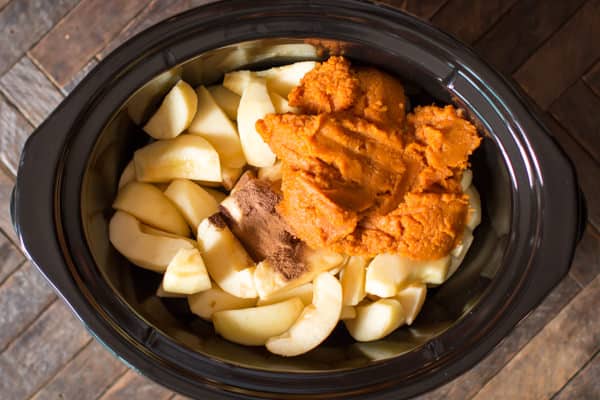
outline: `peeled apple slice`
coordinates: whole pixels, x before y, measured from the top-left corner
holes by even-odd
[[[196,231],[201,221],[218,211],[218,203],[207,191],[200,186],[189,180],[183,179],[177,179],[172,181],[163,194],[171,200],[183,216],[190,227]]]
[[[481,203],[479,194],[475,187],[472,185],[463,192],[469,197],[469,212],[466,225],[472,232],[481,222]]]
[[[155,227],[162,230],[183,236],[190,236],[190,230],[183,217],[172,202],[157,188],[150,184],[138,182],[132,182],[121,188],[113,204],[113,208],[129,213],[144,223]]]
[[[127,184],[136,180],[135,164],[134,163],[132,159],[127,165],[123,171],[120,177],[118,184],[118,189],[120,189]]]
[[[143,128],[150,136],[156,139],[167,139],[176,137],[188,128],[196,113],[198,105],[198,98],[192,87],[181,79],[168,93],[159,108]]]
[[[277,161],[273,166],[259,168],[258,173],[258,178],[262,180],[268,180],[274,182],[282,180],[282,165],[281,161]]]
[[[461,185],[461,190],[464,191],[471,186],[473,176],[472,171],[473,170],[467,169],[463,172],[462,178],[460,183]]]
[[[295,297],[300,298],[304,305],[308,305],[312,303],[313,293],[313,287],[312,283],[307,283],[300,286],[293,288],[289,290],[282,291],[271,296],[267,297],[263,299],[259,299],[257,305],[266,305],[275,303]]]
[[[312,304],[305,307],[301,314],[288,331],[278,336],[273,337],[267,340],[266,347],[270,352],[283,356],[294,356],[305,353],[313,349],[326,339],[336,326],[341,314],[342,304],[342,288],[338,280],[330,274],[325,272],[318,275],[313,282],[314,291]]]
[[[212,145],[205,139],[196,135],[183,134],[173,139],[156,141],[136,151],[134,155],[135,168],[137,180],[143,182],[167,182],[179,178],[204,181],[217,182],[222,181],[219,155]]]
[[[398,300],[392,299],[381,299],[370,304],[355,307],[356,313],[356,317],[353,319],[343,320],[351,336],[356,340],[362,342],[374,341],[385,337],[400,326],[405,322],[405,314],[402,305]]]
[[[168,265],[163,277],[162,286],[166,292],[182,294],[193,294],[210,288],[211,284],[210,279],[201,256],[198,250],[194,249],[180,249],[176,254]]]
[[[203,187],[203,188],[217,203],[221,203],[226,197],[227,199],[227,194],[224,193],[220,191],[214,189]]]
[[[270,92],[269,94],[272,102],[275,109],[276,113],[280,114],[287,113],[295,113],[295,114],[299,113],[299,109],[295,107],[289,106],[288,100],[280,95],[274,92]]]
[[[127,112],[130,118],[138,125],[142,124],[153,110],[163,99],[170,89],[180,80],[181,70],[178,68],[173,68],[161,74],[154,78],[133,95],[131,99],[128,101]]]
[[[239,106],[237,123],[243,152],[248,164],[258,167],[265,167],[272,166],[275,162],[276,157],[268,145],[262,138],[256,130],[255,126],[257,121],[270,113],[274,113],[275,110],[268,93],[265,79],[255,79],[250,82],[242,95]]]
[[[141,224],[140,228],[141,232],[152,235],[161,236],[172,238],[185,240],[189,242],[194,248],[197,246],[197,242],[189,237],[185,237],[168,232],[149,226],[150,225]]]
[[[341,310],[340,320],[352,319],[356,318],[356,312],[355,307],[346,305],[342,306],[342,312]]]
[[[194,248],[193,244],[184,239],[172,238],[143,233],[141,229],[141,222],[134,217],[122,211],[117,211],[110,220],[109,227],[109,237],[110,241],[119,252],[133,263],[141,267],[158,272],[164,272],[170,262],[180,249],[190,249]]]
[[[221,108],[217,104],[210,93],[204,86],[199,86],[196,91],[198,99],[198,110],[188,130],[190,134],[198,135],[203,137],[208,140],[218,153],[223,166],[234,168],[239,168],[245,165],[246,161],[243,153],[236,127]]]
[[[474,239],[473,235],[470,229],[466,228],[461,239],[461,241],[451,252],[452,260],[449,268],[448,275],[447,279],[454,274],[459,267],[462,263]]]
[[[155,294],[157,297],[166,298],[183,298],[187,297],[186,295],[175,293],[167,292],[163,287],[161,281],[161,283],[157,289]]]
[[[286,331],[296,320],[305,306],[299,298],[292,298],[281,302],[257,307],[233,310],[218,311],[214,313],[212,319],[216,332],[228,340],[240,344],[252,346],[264,345],[269,338],[280,334]]]
[[[237,120],[237,112],[239,105],[240,99],[240,95],[233,92],[221,85],[216,85],[208,87],[208,89],[214,100],[217,104],[227,115],[231,120]]]
[[[200,222],[197,236],[199,247],[207,269],[211,277],[222,289],[235,296],[243,298],[254,298],[258,296],[254,283],[254,275],[255,267],[253,262],[239,241],[231,232],[220,215],[216,214]]]
[[[403,289],[396,295],[396,299],[400,302],[405,313],[406,323],[407,325],[411,325],[421,310],[426,299],[427,289],[426,285],[421,283],[416,283],[408,286]]]
[[[245,299],[234,296],[224,291],[214,284],[211,288],[207,290],[188,296],[188,303],[191,311],[195,314],[207,320],[211,320],[214,313],[218,311],[253,307],[256,303],[256,299]]]
[[[369,259],[361,256],[351,256],[348,260],[345,266],[340,280],[341,282],[343,294],[343,304],[352,306],[356,305],[361,301],[362,301],[366,294],[365,289],[365,277],[366,269]]]
[[[447,256],[437,260],[427,261],[417,261],[401,255],[395,254],[380,254],[375,257],[369,265],[366,272],[365,289],[367,293],[373,294],[383,298],[395,296],[399,289],[413,282],[420,282],[434,284],[442,284],[446,278],[451,259],[451,257]]]

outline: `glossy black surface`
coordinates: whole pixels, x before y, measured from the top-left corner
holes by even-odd
[[[370,398],[402,398],[428,390],[466,370],[481,358],[560,281],[568,269],[584,213],[572,166],[512,87],[462,45],[422,22],[384,6],[354,1],[282,1],[275,8],[271,1],[228,1],[175,16],[132,39],[104,60],[29,139],[23,154],[14,195],[13,219],[27,253],[94,334],[121,358],[161,384],[193,397],[284,397],[288,394],[319,394],[323,398],[363,396]],[[409,83],[413,104],[435,100],[462,106],[487,137],[473,161],[475,183],[481,193],[484,212],[483,224],[475,231],[475,242],[462,268],[443,286],[430,292],[425,309],[412,329],[401,329],[386,339],[362,347],[352,343],[342,329],[317,350],[301,358],[285,359],[270,355],[262,349],[234,345],[216,337],[209,325],[189,316],[182,304],[164,302],[152,296],[160,277],[130,266],[107,244],[106,225],[118,175],[134,150],[147,140],[122,110],[136,90],[166,70],[176,71],[195,84],[219,78],[198,73],[212,56],[232,52],[231,47],[252,49],[254,56],[273,43],[264,38],[279,38],[278,43],[295,43],[314,38],[332,40],[350,58],[385,68]],[[259,61],[264,65],[289,61],[273,56]],[[227,66],[231,68],[259,60],[250,58]]]

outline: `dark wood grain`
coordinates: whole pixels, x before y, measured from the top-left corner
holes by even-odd
[[[550,108],[552,114],[577,140],[596,160],[600,162],[600,97],[596,96],[592,91],[582,80],[579,80],[567,90],[554,102]]]
[[[384,0],[380,2],[405,11],[410,13],[423,19],[430,19],[448,0]]]
[[[64,95],[68,95],[90,72],[95,68],[98,63],[97,59],[93,58],[88,61],[86,65],[73,76],[71,78],[69,82],[62,87],[61,86],[61,91]]]
[[[19,247],[19,241],[16,235],[11,221],[9,209],[10,198],[14,183],[14,178],[7,173],[0,167],[0,229],[12,242],[15,246]]]
[[[23,255],[11,242],[5,235],[0,233],[0,292],[4,282],[9,276],[12,273],[23,263],[24,259]],[[3,318],[0,315],[0,320]]]
[[[579,244],[577,250],[577,255],[571,267],[570,274],[582,287],[587,285],[600,274],[600,235],[596,229],[590,225],[588,225],[580,243]]]
[[[75,317],[62,301],[56,301],[15,341],[0,355],[0,392],[5,399],[20,399],[27,398],[37,391],[37,389],[50,379],[86,345],[91,339],[82,324]]]
[[[0,76],[23,56],[28,49],[33,45],[76,4],[80,0],[58,0],[50,2],[35,0],[19,0],[9,2],[0,12],[0,25],[2,33],[2,44],[0,52]]]
[[[465,43],[473,43],[482,35],[494,25],[502,16],[517,0],[494,0],[473,2],[472,0],[449,0],[433,17],[431,20],[436,26],[446,31]]]
[[[4,96],[0,95],[0,133],[0,160],[13,175],[16,175],[18,163],[23,146],[27,138],[33,130],[32,126],[18,110],[11,104],[7,100]]]
[[[593,359],[568,383],[554,399],[559,400],[586,399],[600,399],[600,353],[597,353]]]
[[[162,387],[148,379],[130,370],[124,375],[107,391],[98,400],[119,400],[123,399],[132,400],[146,400],[150,399],[155,400],[166,400],[172,397],[173,393],[167,389]]]
[[[43,388],[32,398],[36,400],[75,399],[81,398],[82,393],[101,393],[108,389],[114,382],[119,377],[127,370],[127,367],[110,353],[97,340],[93,340],[70,362]]]
[[[600,191],[598,187],[598,178],[600,175],[600,165],[594,161],[590,154],[583,149],[557,122],[552,116],[546,114],[544,120],[545,124],[550,130],[553,136],[569,156],[575,167],[577,172],[579,184],[583,191],[587,201],[588,219],[595,227],[598,231],[600,228]]]
[[[499,398],[514,399],[548,399],[570,380],[600,347],[600,319],[596,305],[600,304],[600,275],[585,288],[522,350],[496,375],[492,378],[474,398],[479,400]]]
[[[547,323],[552,320],[569,301],[580,291],[580,286],[568,275],[548,296],[542,303],[523,320],[516,327],[489,355],[470,370],[451,382],[419,398],[423,400],[435,400],[439,399],[458,400],[471,398],[511,360],[519,353],[524,346],[542,330]]]
[[[524,0],[518,2],[499,20],[497,24],[478,40],[475,44],[476,51],[494,66],[502,72],[510,75],[555,31],[572,16],[575,11],[583,4],[585,0],[558,1],[545,7],[540,7],[540,0]]]
[[[52,78],[61,87],[69,83],[74,76],[84,67],[95,54],[99,51],[147,4],[149,0],[131,0],[127,1],[113,0],[83,0],[62,20],[31,50],[30,54],[36,61]]]
[[[528,94],[544,109],[548,108],[559,96],[585,73],[600,56],[600,47],[597,40],[592,39],[600,37],[600,0],[589,0],[577,13],[519,68],[514,77]]]
[[[56,297],[52,289],[46,280],[35,268],[30,262],[27,262],[9,277],[5,281],[0,287],[0,327],[0,352],[27,327]]]
[[[34,64],[29,57],[24,56],[5,74],[0,79],[0,89],[29,121],[34,126],[40,125],[46,118],[57,106],[62,101],[63,97],[60,92]]]
[[[596,95],[600,96],[600,60],[594,66],[583,78],[589,86],[596,94]]]

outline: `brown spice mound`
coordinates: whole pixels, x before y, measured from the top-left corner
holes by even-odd
[[[388,252],[405,254],[414,259],[433,259],[445,256],[456,243],[465,226],[468,208],[467,198],[462,192],[459,184],[469,156],[480,145],[480,139],[475,128],[452,105],[442,108],[434,106],[418,107],[409,116],[404,115],[406,101],[402,85],[393,77],[373,68],[354,68],[343,57],[332,57],[307,74],[289,96],[290,105],[300,108],[305,114],[271,114],[257,122],[257,130],[282,161],[282,186],[283,198],[277,208],[295,234],[313,248],[326,248],[349,255],[373,255]]]

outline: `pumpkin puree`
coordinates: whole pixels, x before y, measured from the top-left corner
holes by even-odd
[[[435,106],[416,107],[412,113],[406,114],[406,99],[403,86],[397,79],[374,68],[352,66],[344,57],[331,57],[313,69],[289,95],[289,105],[300,108],[301,114],[270,114],[257,122],[257,130],[282,162],[282,199],[277,208],[295,235],[314,248],[326,248],[349,255],[374,255],[384,253],[400,253],[414,259],[435,259],[447,255],[460,239],[468,216],[468,197],[461,191],[460,182],[463,172],[468,166],[468,157],[479,145],[481,140],[475,127],[452,106],[439,107]]]

